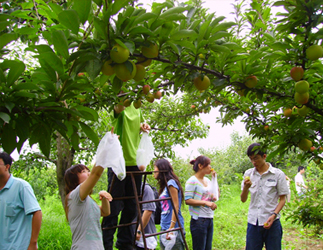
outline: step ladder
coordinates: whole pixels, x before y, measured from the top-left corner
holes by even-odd
[[[134,192],[134,196],[117,197],[115,198],[113,197],[114,200],[135,199],[137,208],[137,221],[125,224],[120,224],[114,227],[110,227],[102,228],[102,230],[107,230],[121,227],[130,226],[136,224],[136,228],[138,228],[139,223],[143,229],[142,216],[142,204],[147,203],[153,202],[157,201],[170,200],[173,208],[174,208],[174,204],[168,185],[166,187],[170,196],[167,198],[157,199],[146,201],[142,201],[143,194],[146,181],[147,175],[150,175],[154,173],[153,171],[127,171],[126,174],[131,176],[132,184]],[[188,250],[187,241],[186,243],[183,227],[183,225],[180,225],[179,219],[177,211],[173,210],[175,214],[176,220],[178,221],[179,227],[170,230],[162,231],[150,234],[146,234],[142,229],[142,236],[145,249],[148,249],[146,241],[147,238],[175,231],[180,231],[184,242],[185,249]],[[142,188],[141,193],[138,197],[138,194],[135,182],[135,175],[143,175],[144,177],[142,183]],[[109,191],[110,193],[112,189],[114,181],[116,177],[114,173]],[[166,175],[165,177],[166,170],[159,171],[159,173],[162,174],[167,184]],[[133,246],[135,246],[135,236]],[[134,230],[135,235],[137,230]]]

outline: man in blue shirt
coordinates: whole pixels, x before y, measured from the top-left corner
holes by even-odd
[[[0,154],[0,231],[0,249],[38,250],[37,241],[41,225],[42,215],[41,209],[37,201],[32,188],[29,183],[19,178],[15,178],[10,172],[10,168],[12,163],[12,159],[9,154],[2,152]]]

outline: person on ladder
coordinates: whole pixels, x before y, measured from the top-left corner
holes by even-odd
[[[126,166],[126,171],[140,171],[136,163],[136,155],[140,140],[140,132],[145,131],[146,132],[150,130],[150,126],[143,122],[143,118],[140,109],[136,109],[132,104],[126,108],[122,105],[115,105],[113,113],[113,125],[121,143]],[[113,200],[110,205],[111,213],[109,216],[103,218],[102,222],[103,240],[105,250],[113,250],[113,241],[116,228],[115,228],[118,224],[118,216],[121,211],[121,215],[119,224],[124,224],[131,223],[136,218],[137,212],[135,199],[126,199],[122,200]],[[134,196],[134,194],[131,177],[129,174],[121,182],[115,175],[110,167],[108,170],[108,190],[113,198],[129,196]],[[118,227],[117,240],[115,246],[120,250],[133,250],[134,235],[131,230],[131,226]],[[135,175],[136,188],[139,196],[141,184],[141,175]],[[113,178],[114,179],[112,189],[110,190]]]

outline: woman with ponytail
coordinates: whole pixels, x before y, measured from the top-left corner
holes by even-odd
[[[211,182],[205,175],[211,174],[215,175],[215,172],[210,165],[211,161],[208,157],[202,155],[191,161],[190,162],[191,165],[192,163],[195,174],[187,180],[185,187],[185,202],[189,207],[189,211],[191,216],[190,227],[192,238],[193,246],[193,250],[212,250],[213,225],[213,221],[214,211],[218,206],[213,202],[216,200],[210,191]]]
[[[176,210],[178,214],[179,221],[177,221],[172,204],[170,200],[165,200],[161,202],[162,207],[161,218],[160,226],[162,231],[168,230],[179,227],[179,223],[184,230],[184,221],[183,217],[181,213],[181,204],[183,200],[183,190],[180,183],[179,179],[175,173],[171,165],[168,160],[164,159],[157,159],[154,164],[154,178],[158,181],[159,189],[159,198],[167,198],[171,196]],[[184,242],[181,233],[175,231],[177,235],[175,243],[171,249],[174,250],[184,250]],[[174,234],[174,232],[166,233],[166,242],[171,239],[171,234]],[[165,249],[165,245],[161,239],[160,241],[160,249],[163,250]],[[166,186],[168,186],[170,193],[168,191]],[[164,171],[160,174],[159,171]],[[162,234],[160,238],[162,238]]]

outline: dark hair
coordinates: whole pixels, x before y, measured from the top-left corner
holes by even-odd
[[[9,170],[9,174],[10,172],[10,168],[12,164],[13,159],[12,158],[8,153],[4,152],[0,152],[0,157],[3,161],[5,165],[9,164],[10,165]]]
[[[177,176],[174,172],[173,168],[168,160],[164,159],[157,159],[154,164],[158,169],[159,171],[163,171],[166,170],[165,172],[161,173],[159,173],[156,179],[157,179],[159,187],[159,195],[162,193],[166,186],[168,181],[172,179],[174,179],[178,186],[181,192],[182,199],[182,203],[184,199],[184,194],[183,189]],[[166,182],[164,177],[164,176],[166,177]]]
[[[82,164],[76,164],[66,170],[64,175],[65,189],[65,203],[64,201],[66,217],[68,219],[67,214],[68,216],[68,208],[67,204],[68,194],[73,190],[80,184],[79,181],[78,173],[80,173],[85,169],[89,170],[90,169],[86,166]]]
[[[303,166],[299,166],[298,168],[298,172],[299,172],[304,169],[306,168]]]
[[[200,171],[199,170],[199,166],[197,165],[201,164],[203,167],[203,168],[208,166],[211,162],[211,161],[208,157],[201,155],[199,156],[195,159],[190,161],[190,164],[194,165],[193,166],[193,170],[196,172]]]
[[[259,154],[259,155],[263,156],[265,153],[265,152],[261,150],[263,150],[261,144],[259,143],[254,143],[250,145],[247,150],[247,155],[250,156]]]

